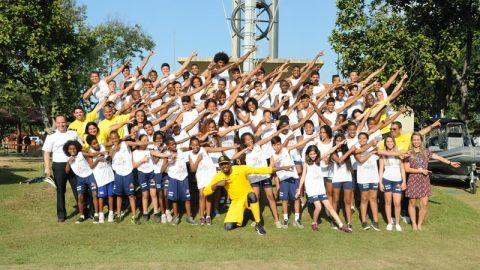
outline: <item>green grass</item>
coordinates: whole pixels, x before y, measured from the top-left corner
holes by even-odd
[[[478,251],[479,245],[480,209],[479,196],[468,194],[462,190],[450,187],[434,187],[427,219],[422,232],[414,232],[408,227],[403,225],[405,232],[387,232],[361,231],[357,212],[354,217],[354,233],[345,234],[329,229],[328,223],[323,220],[319,232],[312,232],[309,226],[311,219],[306,210],[302,216],[306,229],[299,230],[292,227],[287,230],[275,230],[268,207],[264,209],[267,235],[263,237],[258,236],[249,225],[230,232],[223,231],[222,217],[215,220],[211,227],[190,226],[184,223],[176,227],[169,224],[156,224],[151,221],[138,226],[129,223],[127,218],[121,225],[109,224],[94,225],[89,222],[79,225],[74,224],[75,216],[62,224],[56,222],[54,189],[44,183],[19,186],[18,181],[39,175],[43,170],[40,159],[0,158],[0,268],[79,268],[83,266],[94,269],[105,268],[203,269],[210,268],[239,269],[311,269],[315,268],[348,269],[477,269],[480,258]],[[70,215],[74,201],[69,189],[67,195],[67,205]],[[381,220],[381,228],[385,228],[385,222]]]

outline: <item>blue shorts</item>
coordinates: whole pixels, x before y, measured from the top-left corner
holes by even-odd
[[[294,161],[294,165],[298,165],[302,166],[303,164],[304,163],[300,160],[296,161]]]
[[[110,197],[114,195],[113,188],[114,190],[114,183],[113,181],[103,186],[99,186],[98,189],[98,197],[101,198],[105,198]]]
[[[331,183],[333,184],[333,188],[336,189],[350,190],[353,189],[353,183],[351,181],[347,181],[345,182],[341,182]]]
[[[144,173],[140,171],[138,171],[138,182],[141,188],[142,193],[143,192],[147,192],[150,189],[156,189],[156,185],[153,171],[148,173]]]
[[[162,176],[162,185],[164,190],[168,190],[169,182],[169,178],[167,174],[165,173],[163,173]]]
[[[164,189],[163,180],[163,174],[161,173],[154,173],[154,178],[156,186],[157,191],[158,190],[162,190]]]
[[[332,183],[332,177],[325,177],[323,178],[325,183]]]
[[[298,188],[299,182],[297,178],[288,178],[288,179],[281,181],[280,182],[279,200],[295,200],[295,198],[296,192]]]
[[[131,173],[125,176],[118,175],[116,172],[114,175],[114,184],[113,191],[115,195],[124,196],[122,195],[128,196],[132,195],[134,193],[133,174],[134,173]]]
[[[189,190],[189,184],[188,177],[183,180],[183,181],[172,178],[168,176],[168,188],[167,199],[171,201],[189,201],[191,198]]]
[[[272,188],[272,183],[271,178],[269,178],[258,182],[252,183],[251,184],[252,187],[259,188]]]
[[[313,203],[317,201],[321,201],[328,200],[328,198],[326,194],[322,194],[320,195],[309,196],[308,198],[308,201],[311,203]]]
[[[90,189],[92,193],[97,191],[97,186],[93,173],[85,178],[77,176],[77,193],[82,194],[86,193],[87,190]]]
[[[401,194],[402,192],[401,186],[402,182],[400,180],[399,182],[395,181],[391,181],[384,178],[383,177],[382,182],[384,188],[384,192],[386,193],[388,192]]]
[[[358,184],[359,190],[362,192],[366,192],[372,190],[378,190],[378,183],[368,183],[364,184]]]

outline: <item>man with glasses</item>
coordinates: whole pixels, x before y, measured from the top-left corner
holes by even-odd
[[[390,133],[394,139],[397,147],[397,150],[401,152],[407,152],[411,144],[411,139],[412,133],[402,133],[402,126],[401,122],[397,121],[395,121],[391,124]],[[440,120],[437,120],[437,121],[419,131],[419,133],[423,136],[427,134],[433,129],[441,126]],[[380,148],[383,149],[383,140],[381,144],[380,143]]]

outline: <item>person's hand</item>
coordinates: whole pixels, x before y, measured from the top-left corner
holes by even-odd
[[[143,163],[147,163],[149,159],[149,157],[148,156],[144,156],[141,161],[142,165]]]
[[[191,55],[193,57],[195,57],[199,54],[195,51],[193,51]]]
[[[381,192],[384,192],[384,186],[380,181],[379,186],[379,188]]]
[[[403,160],[404,159],[408,158],[410,156],[408,152],[403,152],[405,153],[401,153],[399,157]]]
[[[220,181],[213,185],[216,187],[224,187],[226,184],[226,180],[222,180]]]
[[[430,171],[426,169],[420,169],[420,173],[426,176],[428,175]]]
[[[401,189],[402,191],[406,190],[406,183],[404,180],[401,185]]]
[[[450,164],[449,165],[455,168],[459,168],[461,165],[461,163],[459,162],[450,162]]]
[[[44,170],[45,174],[45,176],[49,178],[51,177],[51,172],[50,168],[45,168],[45,172]]]
[[[300,189],[297,189],[296,193],[295,194],[295,198],[298,199],[300,198]]]
[[[70,156],[67,161],[69,163],[73,162],[75,160],[75,156]]]
[[[151,56],[155,53],[155,49],[152,49],[149,54]]]
[[[440,119],[436,121],[431,125],[432,130],[434,128],[441,127]]]

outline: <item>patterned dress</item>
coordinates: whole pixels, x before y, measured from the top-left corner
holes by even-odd
[[[405,196],[409,198],[416,198],[429,197],[431,196],[430,179],[429,175],[424,175],[420,173],[412,173],[408,175],[407,187]],[[432,152],[425,150],[425,157],[420,154],[422,153],[416,153],[415,156],[410,156],[409,161],[410,168],[417,169],[428,169],[428,162],[432,156]]]

